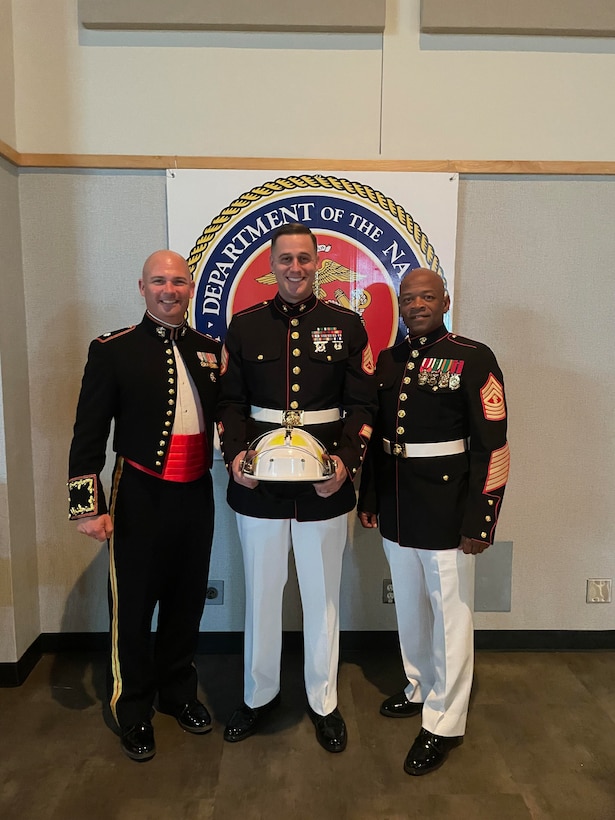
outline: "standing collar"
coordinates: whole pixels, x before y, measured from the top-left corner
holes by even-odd
[[[411,349],[419,351],[428,347],[445,338],[449,335],[446,327],[442,324],[441,326],[428,334],[411,337],[409,334],[406,339]]]
[[[305,300],[296,304],[291,304],[282,299],[278,291],[273,300],[273,304],[277,310],[287,316],[292,317],[301,315],[306,313],[313,309],[317,303],[317,297],[313,293]]]
[[[180,326],[170,326],[162,322],[147,311],[146,312],[143,321],[143,325],[150,334],[155,336],[165,343],[176,341],[181,338],[186,334],[188,327],[187,322],[184,320]]]

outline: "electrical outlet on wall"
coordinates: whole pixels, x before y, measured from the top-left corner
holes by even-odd
[[[209,580],[206,595],[206,605],[224,605],[224,580]]]
[[[382,602],[386,604],[394,604],[394,593],[393,589],[392,580],[385,578],[383,582]]]
[[[612,600],[612,579],[587,579],[586,596],[586,603],[610,603]]]

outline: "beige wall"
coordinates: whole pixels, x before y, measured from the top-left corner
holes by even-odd
[[[612,134],[615,130],[615,109],[611,103],[615,72],[612,53],[579,53],[579,41],[573,38],[564,45],[565,51],[522,50],[525,40],[506,51],[437,50],[420,46],[420,0],[389,0],[382,53],[377,37],[357,50],[329,46],[329,39],[280,35],[278,40],[251,33],[220,40],[207,35],[195,47],[143,45],[79,45],[76,0],[21,0],[13,5],[15,72],[17,103],[16,148],[22,152],[90,153],[412,159],[613,160]],[[165,42],[135,36],[127,42]]]
[[[26,302],[32,420],[33,464],[36,483],[36,517],[42,632],[106,630],[106,549],[76,533],[75,526],[67,520],[67,459],[76,402],[89,340],[105,331],[127,326],[140,318],[143,308],[137,285],[143,261],[152,250],[166,246],[166,218],[164,208],[164,177],[144,174],[96,175],[32,173],[20,175],[20,191]]]
[[[461,178],[454,327],[492,345],[506,374],[511,417],[512,474],[497,538],[514,542],[513,604],[511,613],[477,613],[478,629],[613,629],[613,606],[585,605],[585,578],[615,576],[615,514],[608,502],[614,491],[615,385],[609,355],[615,347],[615,327],[609,312],[613,290],[615,180],[605,179]],[[76,399],[89,340],[99,333],[132,323],[143,311],[135,283],[145,255],[166,243],[165,176],[157,172],[19,171],[0,159],[0,249],[4,293],[10,292],[11,310],[0,324],[0,367],[2,383],[0,458],[0,662],[17,660],[38,633],[106,629],[106,552],[77,534],[66,519],[66,464]],[[379,156],[380,56],[368,49],[364,54],[278,49],[107,48],[78,46],[74,0],[14,1],[18,150],[25,151],[175,152],[294,156]],[[521,141],[528,156],[587,159],[612,153],[609,129],[612,59],[607,55],[420,52],[418,2],[388,2],[384,63],[384,155],[400,158],[522,156]],[[394,610],[379,603],[386,565],[376,534],[356,529],[346,552],[342,598],[343,629],[394,629]],[[211,578],[225,580],[226,605],[206,608],[202,628],[226,631],[242,629],[243,578],[235,524],[224,502],[224,475],[218,464],[215,474],[218,510]],[[287,628],[301,625],[296,586],[290,585],[286,605]],[[593,129],[590,109],[602,111],[601,129]],[[190,66],[189,94],[180,81]],[[4,14],[12,7],[0,0]]]
[[[41,152],[226,155],[303,156],[373,156],[378,150],[381,53],[378,49],[346,51],[335,48],[294,48],[296,35],[280,35],[277,48],[259,48],[259,35],[237,35],[240,42],[251,44],[249,48],[195,47],[125,47],[79,46],[78,38],[76,0],[52,0],[44,5],[36,0],[22,0],[14,10],[17,100],[17,149],[23,152]]]
[[[615,240],[608,221],[615,210],[615,180],[537,180],[465,178],[461,180],[454,328],[492,345],[505,372],[511,417],[512,472],[497,539],[514,541],[513,600],[511,613],[476,613],[478,629],[613,629],[613,606],[585,604],[585,579],[615,576],[615,515],[609,502],[614,490],[615,454],[607,443],[615,439],[615,378],[605,362],[615,343],[609,296],[613,291],[610,262],[615,256]],[[65,470],[76,399],[89,339],[101,332],[129,324],[141,315],[142,304],[135,285],[144,255],[165,242],[165,177],[155,172],[138,174],[37,172],[20,176],[41,614],[41,632],[106,629],[106,551],[76,533],[66,518]],[[377,534],[355,528],[345,556],[342,596],[342,628],[355,630],[395,628],[393,608],[380,604],[382,579],[388,574]],[[224,501],[226,477],[220,464],[214,472],[218,509],[211,578],[225,580],[225,606],[206,608],[203,630],[241,630],[243,612],[243,573],[234,520]],[[295,585],[291,584],[286,601],[286,628],[299,628],[302,623]]]
[[[383,156],[399,158],[431,158],[539,160],[612,160],[615,116],[611,90],[615,82],[615,60],[612,54],[578,53],[578,40],[567,41],[568,52],[551,52],[539,50],[522,51],[523,41],[506,51],[460,50],[427,50],[419,47],[419,29],[418,0],[390,3],[385,41]]]
[[[14,148],[16,143],[14,81],[12,7],[12,0],[0,0],[0,139]]]
[[[511,477],[498,526],[497,539],[514,541],[512,614],[478,614],[477,628],[554,629],[615,629],[615,605],[588,605],[585,600],[587,578],[615,578],[615,512],[611,500],[615,487],[615,414],[615,370],[602,354],[615,348],[615,325],[612,319],[613,285],[612,260],[615,256],[615,237],[611,225],[615,204],[615,179],[500,179],[471,179],[460,184],[456,294],[454,327],[462,333],[488,341],[496,351],[505,375],[510,416]]]
[[[40,634],[38,595],[37,547],[35,524],[35,485],[33,480],[30,408],[29,353],[26,335],[27,318],[25,305],[20,224],[20,204],[17,172],[0,160],[0,250],[3,302],[4,308],[0,324],[1,406],[1,422],[3,426],[0,486],[0,661],[16,661]]]

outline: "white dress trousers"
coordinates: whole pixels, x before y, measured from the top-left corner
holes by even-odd
[[[244,700],[248,706],[255,708],[269,703],[280,691],[280,673],[282,638],[282,608],[283,592],[288,576],[289,550],[293,548],[303,612],[304,654],[304,676],[308,703],[317,714],[327,715],[337,707],[337,678],[339,654],[339,596],[343,554],[347,537],[347,514],[323,521],[298,522],[294,519],[260,519],[236,513],[236,517],[243,555],[246,593],[244,665]]]
[[[383,538],[384,549],[390,566],[395,602],[402,659],[408,683],[405,692],[409,702],[423,702],[422,726],[434,734],[449,737],[462,736],[465,732],[474,665],[473,605],[474,601],[474,556],[465,554],[460,549],[432,550],[403,547]]]

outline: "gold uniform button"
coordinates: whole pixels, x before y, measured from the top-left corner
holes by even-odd
[[[263,354],[258,354],[257,359],[257,360],[262,361],[264,358]]]
[[[412,350],[411,353],[412,358],[418,358],[419,354],[419,351],[417,350]]]
[[[483,531],[482,533],[481,531],[481,538],[487,538],[487,533]]]
[[[489,499],[488,502],[489,505],[492,506],[493,506],[494,502],[493,499]]]
[[[409,370],[413,370],[415,367],[415,363],[413,362],[409,362],[407,365],[407,369]]]
[[[170,399],[169,398],[168,403],[172,407],[175,403],[174,399]],[[168,410],[167,412],[169,412]]]
[[[171,422],[170,421],[166,421],[165,424],[166,427],[170,427],[171,426]],[[171,413],[169,412],[171,411],[167,411],[167,414]],[[168,436],[168,431],[166,431],[166,432]]]
[[[294,375],[298,375],[301,373],[301,369],[299,366],[295,366],[292,371],[292,372]]]
[[[329,361],[333,360],[332,359],[331,355],[327,355],[327,360]]]
[[[160,461],[156,461],[155,464],[155,466],[161,466],[161,462]]]
[[[167,436],[169,435],[169,431],[167,430],[163,430],[162,433],[163,436]],[[168,422],[165,423],[168,425],[170,425],[170,423]]]
[[[397,415],[398,415],[399,418],[404,418],[406,414],[404,410],[402,409],[400,410],[399,410]]]
[[[294,350],[293,348],[292,355],[295,357],[299,357],[301,354],[301,350],[297,348],[295,348]]]
[[[443,475],[442,477],[443,481],[447,482],[449,480],[449,476],[447,475]]]
[[[174,375],[175,371],[175,369],[173,368],[169,368],[168,370],[168,374],[170,375]]]
[[[407,385],[411,383],[411,378],[407,376],[403,378],[403,383]]]
[[[171,365],[174,364],[174,359],[170,358],[168,359],[167,360],[167,364]]]
[[[173,353],[172,348],[170,348],[165,350],[165,353],[170,356]]]
[[[293,400],[290,404],[290,408],[294,410],[294,409],[298,409],[299,404],[298,403],[296,400]]]
[[[166,414],[169,416],[173,415],[173,412],[170,410],[168,410]],[[170,425],[170,422],[166,422],[167,425]],[[173,403],[172,400],[168,403],[171,404]]]
[[[291,338],[294,340],[298,339],[300,335],[299,332],[295,331],[291,333]]]
[[[294,384],[291,386],[291,390],[296,393],[297,392],[301,391],[299,390],[301,389],[299,384]]]
[[[485,521],[487,522],[491,522],[491,516],[487,515],[486,517],[485,515]]]
[[[166,445],[166,441],[164,440],[160,440],[159,442],[159,446],[162,447]]]
[[[172,388],[170,388],[168,392],[170,396],[175,394],[175,390]]]
[[[400,392],[399,399],[401,401],[406,401],[408,397],[407,398],[407,394],[402,392],[401,394]]]
[[[396,433],[399,435],[403,435],[405,431],[406,430],[402,427],[400,426],[396,428]]]
[[[295,327],[299,325],[299,321],[297,318],[293,318],[290,323],[291,323],[292,326]]]
[[[160,450],[156,452],[158,456],[162,456],[164,455],[164,451]]]
[[[175,382],[176,381],[172,378],[169,378],[168,380],[168,384],[174,384]]]

